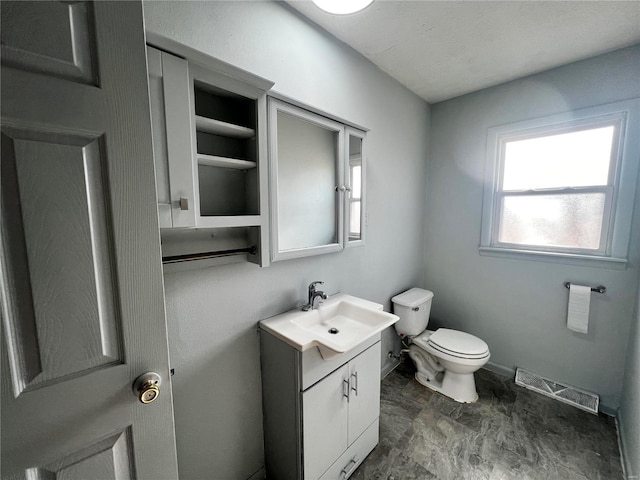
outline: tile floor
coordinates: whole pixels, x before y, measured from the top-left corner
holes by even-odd
[[[610,417],[591,414],[515,385],[512,379],[482,369],[475,374],[479,401],[472,404],[460,404],[422,386],[413,379],[413,365],[403,363],[382,381],[380,443],[352,476],[352,480],[411,480],[426,479],[449,480],[483,479],[492,480],[621,480],[623,476],[614,421]]]

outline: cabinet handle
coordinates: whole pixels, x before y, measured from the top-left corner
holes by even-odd
[[[356,467],[357,466],[357,462],[355,457],[353,457],[341,471],[340,473],[342,479],[346,479],[353,471]]]
[[[350,399],[350,387],[349,380],[347,379],[343,379],[343,397],[346,397],[348,402]],[[346,385],[346,389],[345,391],[345,387]]]
[[[184,210],[189,210],[188,199],[189,198],[181,197],[179,200],[179,204],[180,210],[186,211]]]
[[[354,391],[356,396],[358,395],[358,374],[359,373],[355,372],[351,374],[352,375],[350,376],[355,378],[354,386],[353,384],[350,389]]]

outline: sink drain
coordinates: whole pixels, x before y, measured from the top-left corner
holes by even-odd
[[[340,332],[339,331],[337,328],[330,328],[328,331],[328,333],[332,334],[336,334]]]

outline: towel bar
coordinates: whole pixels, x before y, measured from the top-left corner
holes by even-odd
[[[197,260],[206,259],[239,254],[246,253],[253,255],[257,254],[257,247],[253,244],[251,247],[234,249],[191,254],[162,257],[162,263],[166,264]]]
[[[601,285],[596,287],[591,287],[591,292],[594,292],[602,294],[606,293],[606,287]],[[565,288],[569,289],[571,284],[570,282],[565,282],[564,284]]]

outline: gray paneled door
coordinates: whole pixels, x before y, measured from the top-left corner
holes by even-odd
[[[177,470],[154,180],[142,10],[141,2],[18,2],[0,1],[2,46],[1,223],[0,266],[2,302],[2,416],[1,420],[2,478],[53,479],[177,479]],[[134,396],[131,386],[136,377],[148,371],[158,372],[162,379],[158,400],[145,405]]]

